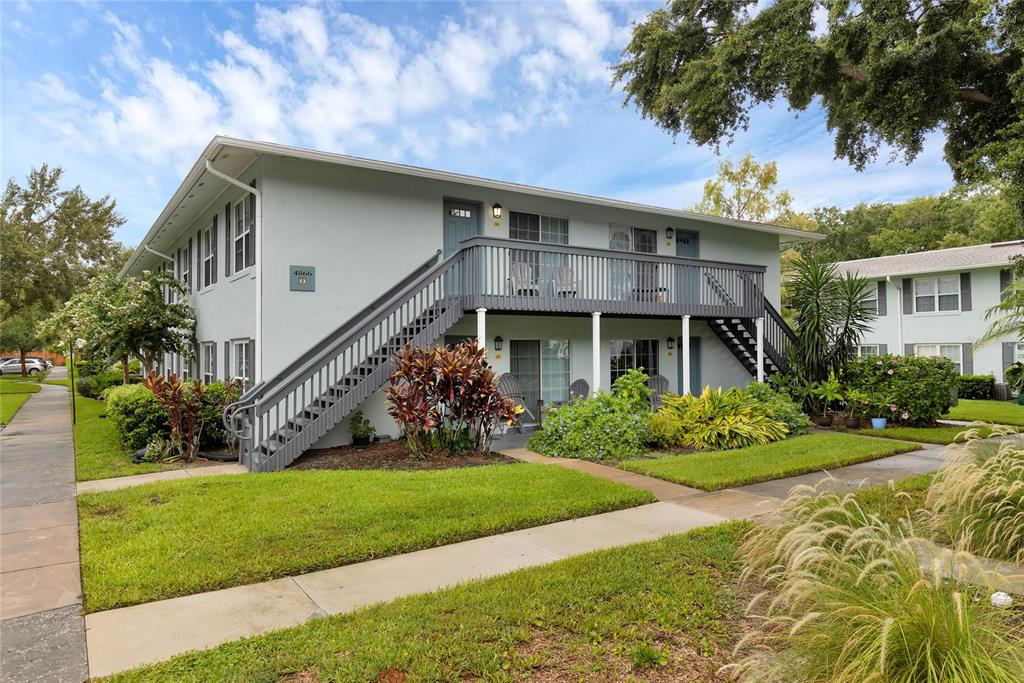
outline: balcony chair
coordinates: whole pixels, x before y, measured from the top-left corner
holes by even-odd
[[[574,272],[572,267],[567,265],[557,265],[552,268],[552,277],[553,293],[555,297],[567,297],[576,298],[578,294],[579,282],[574,279]]]
[[[535,274],[533,265],[525,262],[514,262],[510,264],[510,271],[509,279],[511,294],[514,296],[539,296],[540,291]]]
[[[581,378],[572,382],[569,387],[569,391],[570,399],[584,399],[588,397],[590,391],[590,387],[586,380]]]
[[[528,415],[532,424],[536,424],[536,418],[526,403],[524,392],[517,377],[510,373],[505,373],[499,379],[499,392],[506,398],[512,400],[514,404],[521,405],[525,411],[521,415],[516,417],[513,428],[518,429],[520,433],[524,432],[522,420],[522,415]]]
[[[668,379],[659,374],[648,377],[647,386],[652,389],[652,393],[650,397],[651,405],[652,409],[656,411],[661,407],[661,395],[668,392],[669,384]]]

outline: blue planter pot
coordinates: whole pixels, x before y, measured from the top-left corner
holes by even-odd
[[[887,424],[887,418],[871,418],[872,429],[879,430],[885,429]]]

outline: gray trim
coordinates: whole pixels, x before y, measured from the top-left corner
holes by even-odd
[[[217,347],[216,342],[210,342],[211,345],[210,350],[212,351],[211,366],[211,371],[212,381],[216,382],[218,378],[217,371],[218,373],[217,360]]]
[[[231,379],[230,364],[231,342],[230,340],[225,340],[223,344],[224,367],[223,372],[223,379],[227,381]]]
[[[1005,372],[1010,366],[1014,364],[1015,352],[1015,342],[1002,342],[1002,363],[1004,376],[1005,378]]]
[[[887,315],[887,284],[885,280],[877,281],[877,306],[878,310],[877,314],[879,317],[883,317]]]
[[[254,386],[255,382],[255,353],[256,339],[249,339],[246,347],[247,385],[248,386]]]
[[[964,272],[960,274],[960,311],[972,311],[971,272]]]
[[[213,224],[211,230],[211,239],[210,237],[212,258],[211,267],[211,284],[215,284],[218,280],[218,250],[219,246],[218,223],[218,216],[214,215]]]
[[[225,237],[224,274],[227,278],[232,274],[231,265],[233,252],[231,242],[231,234],[232,230],[231,213],[232,205],[229,201],[225,207]]]
[[[879,344],[877,345],[878,347],[879,355],[884,355],[888,353],[888,345],[886,344]]]
[[[974,374],[973,355],[973,345],[970,343],[962,343],[962,351],[961,374],[964,375],[970,375]]]
[[[913,282],[911,278],[902,278],[902,287],[903,315],[908,315],[913,314],[914,310],[913,299]]]
[[[914,356],[914,344],[905,343],[904,348],[904,355],[909,356]]]
[[[195,275],[192,279],[195,283],[195,291],[200,291],[205,284],[203,277],[203,265],[202,243],[203,230],[199,229],[196,234],[196,248],[194,253],[195,257]]]
[[[1009,269],[1001,269],[999,275],[1000,302],[1006,299],[1008,295],[1007,288],[1013,283],[1013,272]]]

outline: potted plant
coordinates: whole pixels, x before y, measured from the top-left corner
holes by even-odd
[[[845,400],[848,410],[848,412],[844,419],[845,426],[849,429],[859,429],[861,426],[861,416],[868,412],[872,398],[865,392],[855,388],[850,388],[845,391]]]
[[[376,435],[375,429],[368,419],[362,414],[361,410],[356,410],[351,416],[349,421],[353,439],[353,446],[360,447],[365,447],[369,445],[372,439]]]
[[[830,376],[828,380],[824,380],[816,383],[811,387],[810,392],[820,403],[820,415],[815,418],[818,425],[824,427],[828,427],[832,425],[833,421],[833,416],[829,414],[829,405],[843,402],[843,397],[840,391],[841,387],[839,382],[834,376]]]
[[[886,428],[888,419],[886,416],[897,411],[897,407],[889,395],[883,395],[876,398],[874,403],[876,416],[871,418],[872,429],[880,430]]]

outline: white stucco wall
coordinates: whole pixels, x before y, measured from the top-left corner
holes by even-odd
[[[864,337],[863,344],[887,344],[888,352],[904,354],[906,344],[973,344],[983,335],[989,324],[985,319],[985,311],[999,302],[1000,287],[999,268],[985,268],[966,271],[971,273],[971,310],[954,312],[903,312],[901,290],[905,276],[914,279],[913,275],[892,277],[886,285],[887,314],[877,318],[872,328]],[[999,340],[973,351],[973,374],[990,374],[1002,381],[1003,371],[1002,348]],[[946,275],[958,275],[961,271],[946,273],[930,273],[918,277],[932,277]],[[1008,338],[1002,341],[1019,341]],[[900,331],[902,322],[902,342]]]

